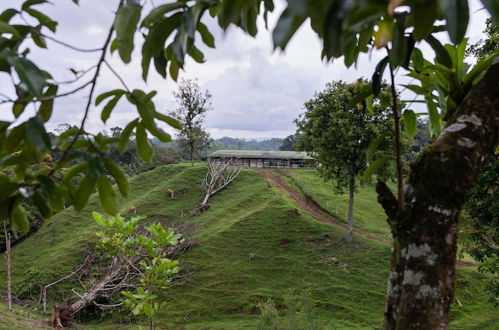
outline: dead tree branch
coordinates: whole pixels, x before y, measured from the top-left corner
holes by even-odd
[[[202,202],[198,207],[198,211],[203,212],[207,207],[207,203],[210,197],[214,195],[229,185],[233,181],[237,178],[241,171],[242,171],[243,167],[234,163],[232,159],[231,159],[224,163],[214,162],[210,160],[208,162],[208,171],[204,180],[202,184],[202,188],[205,192],[204,198]]]

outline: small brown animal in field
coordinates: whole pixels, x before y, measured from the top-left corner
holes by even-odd
[[[167,192],[170,198],[173,198],[174,196],[174,190],[170,189],[168,189]]]
[[[130,207],[129,212],[135,215],[137,211],[136,207]]]

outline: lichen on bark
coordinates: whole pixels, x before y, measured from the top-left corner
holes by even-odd
[[[494,63],[457,109],[440,136],[427,148],[421,154],[412,165],[404,191],[404,211],[398,211],[396,199],[384,182],[377,185],[378,200],[386,212],[394,239],[391,260],[391,265],[385,309],[384,329],[444,329],[448,328],[450,306],[453,299],[457,240],[457,228],[461,209],[474,182],[481,171],[488,155],[493,154],[499,140],[499,73],[499,63]]]

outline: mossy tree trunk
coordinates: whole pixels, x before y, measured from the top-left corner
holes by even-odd
[[[448,122],[448,126],[441,134],[418,158],[412,165],[404,193],[404,208],[401,212],[395,197],[384,183],[377,183],[378,199],[386,212],[394,239],[391,260],[386,300],[384,329],[448,329],[450,307],[454,296],[454,289],[457,236],[459,215],[468,194],[481,171],[488,156],[493,154],[499,139],[499,64],[497,60],[489,69],[482,80],[475,86]]]
[[[355,178],[353,175],[350,179],[349,186],[349,201],[348,208],[347,223],[348,225],[347,234],[345,238],[346,242],[352,242],[353,238],[353,209],[354,205],[355,187]]]

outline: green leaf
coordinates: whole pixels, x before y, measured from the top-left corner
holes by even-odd
[[[374,96],[377,97],[381,90],[382,79],[384,71],[388,63],[389,57],[387,56],[381,60],[377,65],[375,69],[375,71],[372,77],[372,91]]]
[[[370,144],[367,149],[366,154],[366,158],[367,162],[371,163],[374,155],[379,146],[382,142],[386,140],[388,134],[387,132],[383,132],[383,133],[376,137]]]
[[[25,102],[16,102],[18,101],[14,102],[12,108],[12,112],[15,118],[17,119],[24,111],[27,105],[27,103]]]
[[[141,26],[146,27],[150,26],[151,24],[155,23],[165,15],[165,14],[174,10],[182,8],[186,6],[186,4],[182,2],[173,2],[175,3],[170,3],[162,5],[159,6],[153,9],[143,20]]]
[[[42,195],[39,191],[36,191],[32,197],[33,204],[37,207],[38,211],[42,217],[42,218],[47,219],[45,218],[50,218],[52,214],[52,212],[47,202],[48,201],[46,197]]]
[[[172,60],[170,63],[170,65],[169,69],[170,75],[174,81],[177,81],[178,78],[179,66],[176,60]]]
[[[41,119],[43,122],[47,122],[51,117],[53,109],[54,100],[53,98],[41,102],[41,104],[38,110],[37,114]],[[58,90],[58,86],[56,85],[52,85],[52,83],[44,94],[45,97],[50,97],[56,95]]]
[[[124,129],[121,134],[120,141],[118,147],[120,153],[123,153],[127,148],[133,131],[137,125],[139,121],[139,118],[138,118],[128,123]]]
[[[198,48],[193,45],[192,45],[189,53],[194,60],[199,63],[204,63],[205,61],[204,55]]]
[[[155,118],[162,121],[166,123],[170,126],[174,128],[179,130],[183,128],[182,127],[181,123],[177,120],[169,116],[162,114],[158,112],[155,112],[154,117],[155,115]]]
[[[417,124],[416,115],[413,110],[408,109],[404,111],[403,115],[405,127],[408,134],[411,138],[414,138],[417,132]]]
[[[415,40],[418,41],[422,40],[431,35],[430,33],[432,32],[435,20],[437,17],[438,10],[437,1],[416,1],[415,5],[411,6],[411,12],[414,26],[413,35]]]
[[[38,20],[40,24],[45,26],[53,32],[55,32],[58,23],[50,18],[44,14],[34,9],[30,8],[27,8],[23,10],[30,15]]]
[[[279,18],[277,23],[274,29],[272,34],[273,38],[274,48],[280,48],[284,50],[292,37],[298,29],[304,22],[306,18],[306,15],[296,15],[289,7],[284,10]]]
[[[215,48],[215,41],[214,37],[209,30],[206,25],[201,22],[198,22],[197,29],[201,36],[201,38],[204,44],[211,48]]]
[[[99,196],[102,208],[107,213],[111,215],[117,215],[119,208],[115,192],[106,176],[102,176],[98,181],[98,186]]]
[[[49,137],[41,120],[39,117],[36,116],[31,118],[27,121],[26,128],[26,133],[25,131],[27,141],[34,147],[40,151],[46,151],[50,150],[51,146],[51,142]]]
[[[467,29],[468,25],[469,17],[469,13],[468,0],[440,0],[441,5],[444,15],[446,19],[447,29],[449,36],[451,40],[454,44],[458,44],[463,39]]]
[[[430,120],[431,128],[433,135],[437,136],[440,134],[441,128],[441,117],[435,104],[432,100],[427,97],[425,97],[428,108]]]
[[[376,160],[367,167],[362,176],[361,183],[365,184],[369,182],[375,170],[377,169],[389,161],[393,160],[393,157],[389,156],[385,156]]]
[[[115,89],[101,94],[96,98],[95,103],[96,106],[100,104],[103,100],[112,96],[120,96],[126,93],[126,91],[121,89]]]
[[[412,57],[412,61],[414,69],[418,72],[422,71],[424,67],[424,58],[420,49],[419,48],[415,48],[413,51]]]
[[[408,42],[409,38],[405,37],[404,33],[405,29],[405,17],[396,19],[394,30],[392,42],[392,47],[390,50],[390,62],[394,68],[402,65],[406,59],[406,55],[408,51]]]
[[[145,161],[146,162],[150,162],[152,158],[153,153],[153,149],[151,145],[150,144],[145,128],[142,122],[141,122],[137,124],[136,133],[137,151],[141,159]]]
[[[86,175],[82,180],[79,185],[74,196],[74,206],[77,211],[80,211],[85,208],[88,203],[90,196],[94,191],[96,183],[96,179],[90,175]]]
[[[112,111],[115,107],[118,101],[119,101],[123,94],[119,94],[117,95],[109,101],[103,109],[101,115],[101,120],[105,123],[109,118]]]
[[[130,190],[130,186],[127,178],[123,171],[112,159],[108,158],[106,158],[105,160],[104,158],[104,163],[107,169],[111,175],[115,180],[121,193],[124,197],[128,196]]]
[[[499,1],[495,0],[481,0],[482,4],[486,7],[489,13],[496,22],[499,21]]]
[[[127,1],[126,5],[120,8],[116,16],[114,27],[116,31],[116,38],[118,41],[118,51],[121,58],[125,63],[129,63],[131,60],[131,54],[134,48],[134,37],[138,22],[139,22],[142,8],[136,1]]]
[[[0,20],[0,34],[6,33],[10,34],[14,37],[16,38],[20,38],[20,36],[17,30],[11,25],[5,22]]]
[[[44,87],[46,86],[46,78],[43,72],[34,64],[30,61],[23,57],[19,57],[15,54],[10,53],[7,57],[8,62],[14,67],[22,83],[24,83],[28,89],[32,94],[36,96],[40,96]]]
[[[85,159],[88,165],[88,169],[90,170],[90,174],[97,179],[103,176],[105,172],[104,165],[99,155],[91,153],[85,155]]]
[[[496,52],[477,63],[468,74],[467,73],[463,79],[463,90],[467,92],[483,72],[485,72],[494,61],[499,55],[499,51]]]
[[[436,61],[445,66],[449,68],[452,68],[452,61],[447,51],[437,39],[431,35],[429,35],[425,40],[432,48],[435,52],[436,54]]]
[[[27,234],[29,230],[29,221],[28,221],[26,213],[20,203],[18,203],[12,210],[10,216],[11,226],[17,231],[18,231],[23,234]]]

